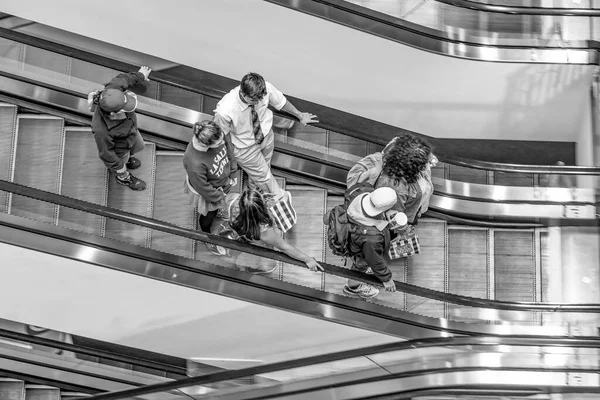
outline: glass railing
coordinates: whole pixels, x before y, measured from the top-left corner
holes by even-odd
[[[499,340],[487,338],[454,338],[445,340],[407,342],[272,364],[263,366],[196,377],[182,381],[156,385],[138,389],[97,395],[92,400],[150,399],[169,398],[254,398],[363,398],[359,397],[346,397],[351,393],[355,396],[369,389],[369,396],[396,394],[440,389],[470,387],[490,388],[490,394],[501,395],[502,387],[508,390],[546,388],[546,392],[569,392],[568,387],[577,385],[577,392],[598,392],[600,387],[596,371],[598,367],[598,348],[593,348],[597,341],[553,341],[523,341],[519,339]],[[254,378],[258,383],[246,387],[214,389],[206,385],[225,385],[229,380]],[[266,378],[258,382],[257,377]]]

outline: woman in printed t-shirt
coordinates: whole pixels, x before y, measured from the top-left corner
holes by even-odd
[[[183,164],[187,174],[184,190],[188,197],[189,204],[197,205],[199,217],[199,227],[203,232],[210,233],[211,226],[216,216],[219,206],[225,199],[226,195],[237,182],[235,175],[237,171],[237,164],[232,155],[230,147],[225,143],[223,134],[219,126],[214,122],[206,120],[194,125],[193,131],[194,135],[185,152],[183,159]],[[208,250],[215,255],[225,255],[225,249],[213,244],[206,243]]]

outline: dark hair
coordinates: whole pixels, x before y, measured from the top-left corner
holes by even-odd
[[[382,172],[393,179],[405,179],[407,183],[412,183],[416,182],[420,173],[425,169],[432,151],[431,146],[425,141],[407,133],[403,133],[397,137],[393,145],[384,152]]]
[[[254,100],[259,100],[266,95],[266,86],[264,78],[260,75],[256,73],[250,72],[241,79],[240,86],[241,93],[246,96]]]
[[[222,136],[222,131],[219,125],[211,120],[205,120],[198,123],[195,123],[193,129],[193,133],[197,140],[201,143],[207,146],[210,146],[217,142]]]
[[[249,189],[240,194],[239,205],[239,214],[231,224],[232,229],[247,240],[260,240],[261,232],[261,225],[273,226],[273,221],[264,198],[261,193],[254,189]]]

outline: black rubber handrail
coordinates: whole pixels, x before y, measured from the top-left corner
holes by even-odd
[[[484,337],[457,337],[424,339],[391,343],[380,345],[293,360],[280,362],[237,370],[217,372],[172,382],[160,383],[138,388],[124,390],[96,395],[88,398],[90,400],[117,400],[135,397],[166,391],[195,386],[205,385],[219,382],[275,372],[335,361],[339,361],[376,354],[397,351],[425,348],[455,346],[492,346],[496,345],[517,346],[551,346],[585,348],[594,348],[600,346],[600,338],[573,339],[567,338],[529,338],[517,336],[513,337],[494,338]]]
[[[436,0],[437,2],[446,4],[461,8],[483,12],[507,14],[518,15],[560,16],[569,16],[596,17],[600,16],[600,9],[586,8],[571,8],[549,7],[538,7],[520,6],[491,4],[487,4],[471,0]]]
[[[59,341],[8,330],[0,328],[0,338],[9,339],[53,348],[90,356],[102,358],[146,368],[166,372],[182,375],[186,375],[187,372],[185,368],[178,367],[153,361],[146,360],[135,357],[127,356],[99,350],[79,345]]]
[[[451,164],[476,169],[503,172],[539,174],[588,175],[600,175],[600,167],[570,166],[558,166],[554,165],[542,166],[536,166],[521,164],[508,164],[484,161],[455,156],[445,156],[440,152],[441,160]],[[89,52],[28,35],[0,27],[0,37],[91,63],[119,71],[130,71],[135,70],[140,67]],[[195,82],[174,77],[157,71],[151,74],[151,80],[214,98],[221,98],[226,92],[200,86]],[[362,132],[351,132],[323,121],[315,125],[331,131],[358,138],[366,142],[385,145],[387,141]],[[282,113],[278,113],[288,118],[296,120],[293,116]],[[325,0],[318,1],[328,3]]]
[[[66,207],[136,225],[165,232],[171,234],[218,245],[234,250],[299,266],[306,268],[305,264],[281,252],[221,237],[195,230],[185,228],[165,222],[81,200],[25,186],[0,179],[0,190]],[[572,312],[591,313],[600,313],[600,304],[586,303],[577,304],[520,302],[512,302],[474,298],[466,296],[442,292],[402,282],[395,281],[398,291],[421,297],[454,304],[478,308],[517,311]],[[346,278],[356,279],[381,288],[382,284],[376,277],[326,263],[320,261],[325,273]]]

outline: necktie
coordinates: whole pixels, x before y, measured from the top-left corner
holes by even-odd
[[[255,138],[256,143],[260,145],[263,141],[264,140],[264,136],[261,128],[259,118],[254,106],[250,105],[251,111],[251,115],[253,130],[253,134]]]

